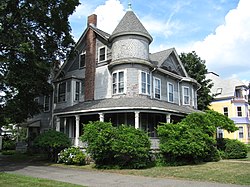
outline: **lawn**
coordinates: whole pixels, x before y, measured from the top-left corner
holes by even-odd
[[[14,187],[12,186],[19,187],[25,187],[29,186],[36,187],[80,187],[80,185],[71,184],[69,183],[61,182],[50,180],[37,178],[25,176],[14,174],[12,174],[0,172],[0,186],[3,187]]]
[[[198,181],[208,181],[213,182],[224,183],[244,185],[250,185],[250,162],[243,161],[239,162],[232,160],[225,160],[217,162],[210,162],[202,164],[196,165],[192,165],[172,167],[152,167],[152,168],[136,170],[137,169],[126,169],[118,170],[120,169],[100,170],[97,171],[116,173],[128,175],[136,175],[150,177],[170,178],[181,179],[193,180]],[[90,166],[89,165],[85,166],[73,166],[58,164],[52,164],[55,166],[73,168],[82,169],[95,170],[94,165]]]

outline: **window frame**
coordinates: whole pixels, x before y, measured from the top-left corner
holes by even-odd
[[[239,133],[238,132],[239,139],[243,139],[244,137],[244,127],[243,126],[239,126],[239,131],[238,129]]]
[[[237,106],[237,115],[238,117],[242,117],[242,107],[241,106]],[[239,109],[240,109],[240,110],[239,111]]]
[[[86,51],[82,52],[79,56],[79,69],[81,69],[85,67],[86,67]],[[81,60],[82,60],[81,56],[83,56],[84,54],[84,64],[85,65],[81,66]]]
[[[107,46],[102,46],[98,48],[98,62],[103,62],[107,60]],[[101,55],[104,55],[104,60],[100,60]],[[101,52],[101,48],[102,50],[104,47],[104,54],[99,53]]]
[[[80,92],[81,94],[80,89],[80,82],[79,81],[75,81],[74,95],[74,101],[79,101],[80,99]],[[78,87],[78,91],[77,89]]]
[[[174,84],[173,84],[170,82],[168,82],[167,85],[167,96],[168,102],[174,103]],[[172,94],[172,99],[173,98],[171,102],[170,98],[170,94]],[[172,93],[170,91],[170,86],[172,86]]]
[[[228,107],[223,107],[223,114],[228,117],[229,115]],[[224,110],[227,109],[227,111]]]
[[[50,96],[44,96],[43,110],[45,112],[49,112],[50,110]],[[48,109],[46,111],[46,105],[48,105]],[[46,102],[46,98],[48,98],[48,103]]]
[[[154,97],[155,99],[159,99],[160,101],[161,97],[161,79],[156,77],[153,77],[154,82],[153,86],[154,92]],[[159,98],[157,97],[156,96],[156,89],[159,90]],[[156,81],[159,81],[159,85],[158,82],[156,85]],[[159,88],[156,87],[160,86],[159,87]]]
[[[68,99],[66,99],[67,87],[67,82],[62,82],[58,84],[58,90],[57,94],[58,92],[57,96],[58,94],[57,100],[58,98],[58,103],[64,102]],[[64,94],[61,94],[60,93],[60,86],[62,85],[65,84],[65,87],[64,92],[65,90]],[[60,100],[61,96],[62,95],[64,95],[64,100]]]
[[[182,101],[183,105],[190,105],[190,96],[191,98],[190,93],[190,87],[186,86],[183,86],[182,89],[182,93],[183,103]],[[188,95],[185,95],[185,89],[188,89]],[[185,97],[188,97],[188,103],[185,103]]]
[[[147,95],[151,95],[151,77],[150,73],[149,73],[145,71],[138,71],[140,72],[139,87],[139,93],[142,94]],[[142,76],[142,74],[145,74],[145,79],[146,79],[144,83],[142,77]],[[145,92],[143,92],[143,83],[145,86]]]
[[[112,73],[112,95],[123,94],[127,93],[126,92],[126,81],[125,83],[126,78],[126,74],[125,70],[118,70],[120,71],[116,71]],[[123,73],[123,81],[120,81],[120,73]],[[123,90],[121,93],[120,90],[122,87],[119,86],[122,85],[123,85]],[[114,82],[114,76],[116,73],[116,79],[115,79],[116,81]],[[115,93],[114,91],[114,85],[116,89]]]

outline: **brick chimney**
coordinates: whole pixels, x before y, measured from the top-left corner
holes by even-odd
[[[85,101],[89,101],[94,100],[95,84],[96,63],[96,33],[90,28],[86,34],[86,61],[85,80],[85,94],[84,92],[85,97]],[[96,27],[97,23],[97,15],[93,14],[89,16],[88,17],[88,28],[90,25]]]
[[[96,27],[97,25],[97,15],[95,14],[91,14],[93,15],[88,16],[88,26],[91,25]]]

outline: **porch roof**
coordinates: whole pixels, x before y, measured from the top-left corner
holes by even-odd
[[[199,112],[199,110],[197,110],[189,106],[182,106],[164,101],[157,100],[144,97],[131,98],[125,97],[121,97],[123,98],[112,98],[97,100],[82,102],[81,102],[77,104],[66,108],[60,109],[56,109],[54,112],[55,115],[74,114],[80,113],[108,111],[125,110],[151,110],[160,111],[179,114],[187,114],[195,112]]]

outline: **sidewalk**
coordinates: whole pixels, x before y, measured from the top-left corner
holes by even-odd
[[[40,164],[40,165],[30,163],[18,164],[10,163],[4,166],[2,164],[0,171],[5,172],[25,175],[34,177],[50,179],[65,182],[87,186],[94,187],[101,187],[99,186],[106,187],[139,187],[184,187],[182,186],[189,187],[244,187],[241,185],[237,185],[223,184],[207,182],[199,182],[195,181],[181,180],[162,178],[156,178],[137,176],[124,175],[105,172],[84,170],[76,169],[64,168],[53,166],[48,166]]]

